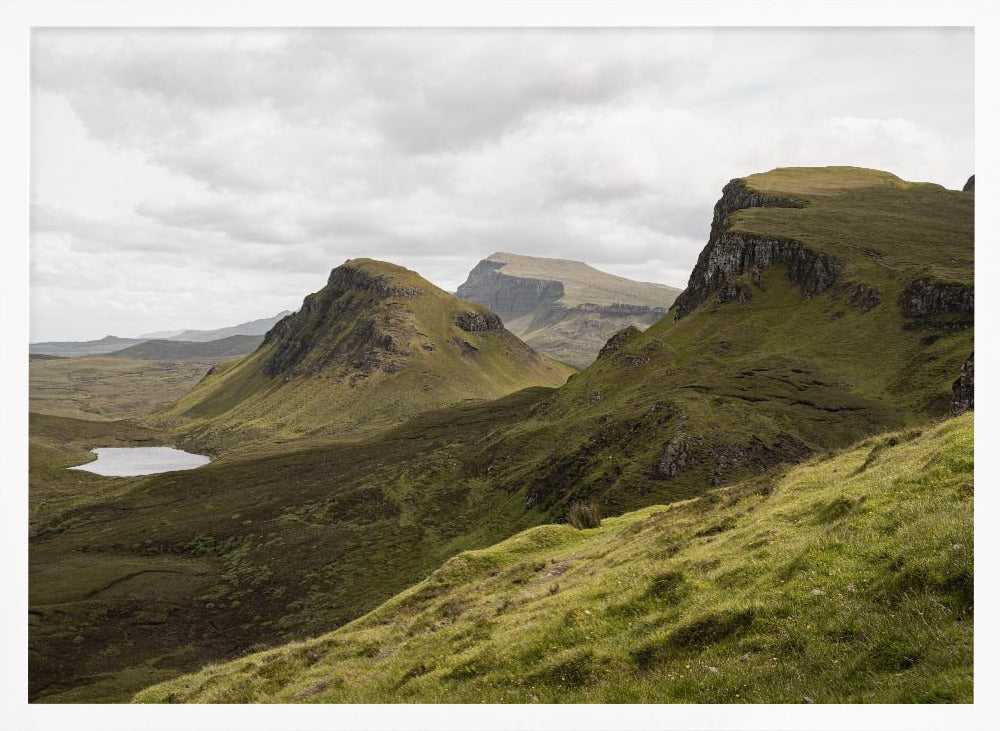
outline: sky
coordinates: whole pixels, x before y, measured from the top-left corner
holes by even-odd
[[[453,292],[477,261],[496,251],[581,260],[618,275],[682,287],[707,239],[713,205],[729,179],[782,166],[855,165],[888,170],[903,178],[960,188],[974,169],[974,41],[972,29],[644,29],[619,30],[226,29],[38,29],[33,32],[31,58],[31,340],[79,340],[156,331],[223,327],[297,308],[305,295],[322,287],[331,269],[352,257],[373,257],[404,265]]]

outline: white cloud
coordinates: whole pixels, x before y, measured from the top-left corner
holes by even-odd
[[[713,203],[729,178],[783,165],[858,164],[958,187],[972,171],[972,31],[963,30],[737,29],[723,30],[49,30],[33,36],[32,247],[33,339],[74,338],[229,324],[293,307],[341,261],[358,255],[392,259],[453,290],[479,258],[495,250],[580,259],[619,274],[683,286],[707,234]]]

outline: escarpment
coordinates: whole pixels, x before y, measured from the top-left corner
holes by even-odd
[[[553,280],[509,275],[499,271],[505,266],[502,261],[482,260],[472,269],[467,279],[455,292],[458,297],[474,302],[490,309],[504,319],[512,319],[531,312],[541,307],[553,305],[565,295],[563,282]]]
[[[679,290],[662,285],[635,281],[600,271],[582,262],[529,256],[499,252],[478,263],[457,291],[458,296],[489,308],[499,315],[508,329],[536,349],[580,368],[592,363],[610,336],[625,327],[648,327],[665,315]]]
[[[718,291],[714,301],[719,304],[731,301],[749,301],[753,296],[746,284],[731,281],[744,274],[757,275],[762,269],[781,264],[787,266],[789,279],[798,285],[806,298],[820,294],[836,284],[844,265],[842,258],[811,250],[795,239],[733,232],[728,229],[730,215],[745,208],[763,207],[801,208],[805,204],[794,198],[763,194],[749,189],[741,179],[735,179],[724,187],[722,196],[715,206],[709,241],[701,253],[684,292],[675,301],[675,319],[679,319],[690,313],[713,292]]]

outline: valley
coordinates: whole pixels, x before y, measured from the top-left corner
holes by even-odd
[[[518,318],[545,321],[537,307],[614,306],[621,293],[575,295],[571,278],[507,254],[489,257],[475,288],[489,283],[496,310],[451,296],[407,268],[356,258],[334,268],[325,287],[272,327],[252,354],[233,359],[162,362],[80,358],[32,361],[31,445],[30,698],[42,702],[145,701],[800,702],[970,701],[972,616],[972,415],[974,304],[974,192],[908,182],[883,171],[835,167],[781,169],[729,182],[714,210],[712,232],[682,294],[652,287],[639,325],[617,322],[606,338],[588,324],[563,335],[596,352],[580,372],[533,342]],[[65,470],[94,446],[134,446],[149,440],[213,456],[198,470],[116,479]],[[600,527],[579,530],[567,524],[579,505],[595,506],[605,518]],[[894,618],[918,615],[929,623],[916,635]],[[133,388],[155,394],[144,405],[126,394]],[[516,309],[526,286],[543,294]]]

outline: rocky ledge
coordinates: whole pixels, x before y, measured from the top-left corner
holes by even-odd
[[[464,311],[455,316],[455,324],[461,329],[468,332],[494,332],[503,331],[505,328],[499,316],[492,312]]]
[[[401,287],[393,285],[384,277],[370,274],[349,264],[345,264],[332,270],[327,283],[327,287],[344,291],[351,290],[370,292],[383,297],[395,296],[412,297],[419,295],[421,290],[417,287]]]
[[[787,266],[790,280],[799,285],[805,297],[815,296],[836,284],[843,267],[842,259],[808,249],[801,243],[792,239],[728,232],[729,216],[736,211],[753,207],[771,207],[802,208],[804,203],[795,199],[769,195],[750,190],[741,179],[735,179],[725,186],[722,196],[715,206],[709,242],[702,251],[685,290],[675,302],[675,319],[679,319],[692,311],[718,289],[716,302],[745,301],[750,298],[749,288],[731,281],[743,274],[759,275],[760,270],[780,264]]]
[[[942,314],[957,314],[970,316],[974,314],[974,286],[950,282],[945,282],[924,277],[912,281],[904,288],[899,297],[899,304],[904,316],[913,318]]]

